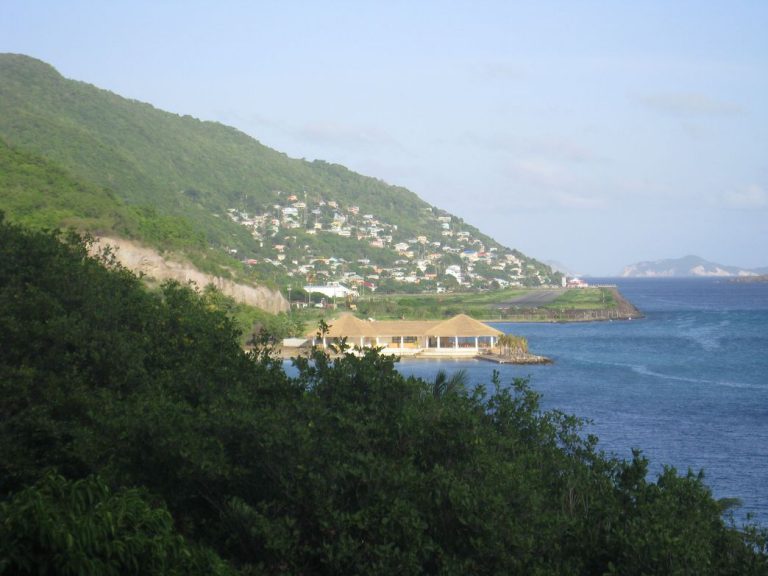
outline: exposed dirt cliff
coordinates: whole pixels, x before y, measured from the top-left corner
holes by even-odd
[[[274,313],[289,310],[288,302],[279,292],[260,286],[238,283],[232,280],[207,274],[197,270],[190,262],[184,262],[182,257],[172,259],[164,256],[153,249],[129,240],[110,237],[99,237],[92,247],[95,252],[107,246],[112,247],[117,260],[125,267],[137,273],[141,273],[151,280],[161,282],[165,280],[176,280],[182,283],[193,282],[200,288],[212,284],[222,292],[240,302]]]

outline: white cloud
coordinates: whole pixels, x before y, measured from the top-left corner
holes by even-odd
[[[641,98],[642,103],[655,111],[676,116],[695,117],[708,116],[726,116],[742,114],[744,110],[741,105],[733,102],[713,98],[705,94],[692,92],[673,92],[650,95]]]
[[[531,142],[531,149],[538,152],[568,161],[578,163],[597,161],[598,159],[594,152],[587,147],[571,140],[555,138],[543,139]]]
[[[483,80],[498,80],[507,81],[511,80],[517,82],[524,80],[527,75],[525,67],[518,62],[502,61],[490,61],[486,62],[482,62],[473,66],[474,72]]]
[[[569,164],[540,157],[526,157],[510,161],[505,164],[502,177],[508,187],[515,191],[509,199],[514,205],[536,210],[544,209],[569,210],[595,210],[607,208],[611,200],[603,194],[596,193],[592,188]]]
[[[509,165],[509,170],[512,175],[533,183],[541,185],[559,186],[564,184],[567,177],[562,167],[555,163],[539,158],[522,158],[511,161]]]
[[[544,136],[523,136],[516,134],[497,132],[486,133],[472,132],[465,132],[461,137],[461,144],[471,143],[483,149],[491,152],[511,154],[520,157],[534,157],[539,161],[580,163],[591,162],[601,160],[589,147],[579,142],[565,137],[555,136],[550,137]]]
[[[596,196],[592,196],[563,192],[559,192],[554,195],[553,199],[556,205],[564,208],[577,209],[597,209],[604,208],[606,204],[605,200]]]
[[[757,185],[753,184],[744,188],[726,193],[721,198],[724,205],[736,209],[756,209],[768,207],[768,192],[764,189]]]

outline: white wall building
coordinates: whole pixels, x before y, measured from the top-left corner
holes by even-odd
[[[320,293],[329,298],[339,297],[343,298],[349,296],[357,297],[357,291],[346,287],[337,282],[330,282],[325,285],[308,285],[304,286],[304,290],[309,293],[314,293],[312,292]]]

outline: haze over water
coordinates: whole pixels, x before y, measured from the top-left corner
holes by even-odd
[[[597,434],[602,449],[628,459],[632,448],[640,448],[650,460],[652,477],[667,463],[680,471],[704,469],[706,481],[716,497],[739,497],[744,504],[734,515],[741,520],[751,511],[763,526],[768,525],[768,329],[768,284],[736,284],[720,279],[619,279],[619,290],[646,314],[646,319],[621,322],[574,324],[495,324],[499,329],[527,337],[532,351],[552,357],[556,362],[550,366],[500,366],[478,361],[401,361],[400,372],[431,379],[440,367],[449,372],[466,368],[472,383],[489,383],[493,369],[499,370],[504,384],[516,377],[530,376],[532,388],[543,394],[543,408],[553,408],[592,420],[586,431]]]

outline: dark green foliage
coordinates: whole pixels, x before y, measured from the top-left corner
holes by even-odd
[[[296,362],[296,375],[290,378],[263,340],[251,355],[242,351],[225,300],[172,283],[154,294],[108,258],[90,259],[82,242],[53,233],[32,233],[0,221],[0,553],[0,572],[87,573],[88,566],[103,568],[102,573],[235,571],[253,574],[768,574],[766,532],[752,526],[741,532],[722,520],[721,508],[698,475],[679,476],[670,468],[652,482],[640,453],[627,463],[598,453],[595,438],[582,436],[579,419],[539,409],[539,396],[523,381],[469,390],[463,377],[440,375],[431,383],[399,375],[394,360],[369,349],[357,356],[344,349],[335,360],[319,352]],[[122,549],[130,565],[114,554]]]
[[[233,298],[225,295],[210,284],[201,291],[202,302],[210,311],[215,310],[224,314],[234,321],[236,327],[241,333],[241,343],[248,344],[254,338],[258,339],[262,331],[272,340],[278,341],[288,337],[304,336],[306,332],[306,325],[299,314],[287,313],[270,314],[257,308],[236,302]]]
[[[4,211],[16,221],[35,228],[53,228],[64,225],[86,228],[94,231],[107,230],[128,236],[136,236],[140,219],[134,211],[127,207],[110,191],[77,179],[69,172],[40,157],[11,148],[0,138],[0,202]]]
[[[35,477],[38,467],[52,464],[74,474],[90,472],[96,467],[87,454],[99,440],[98,418],[116,402],[142,390],[159,389],[184,395],[203,382],[212,383],[221,372],[232,372],[249,365],[238,345],[236,329],[224,312],[204,308],[192,290],[169,282],[158,294],[147,293],[139,279],[110,260],[108,253],[102,259],[88,258],[86,246],[76,236],[64,237],[56,233],[37,234],[3,224],[0,229],[0,383],[5,401],[0,407],[0,490],[13,489]],[[73,427],[69,421],[73,418],[85,427]]]
[[[57,475],[49,474],[35,484],[0,504],[0,574],[54,574],[78,576],[121,576],[126,574],[157,575],[216,575],[235,574],[214,553],[191,546],[174,530],[172,517],[164,508],[151,505],[144,491],[133,489],[112,493],[108,486],[97,478],[92,477],[74,482]]]
[[[163,249],[187,249],[193,258],[206,247],[205,235],[195,230],[187,220],[179,216],[164,215],[153,207],[128,205],[111,190],[92,184],[42,157],[12,148],[0,139],[0,205],[10,219],[34,228],[53,228],[64,226],[100,233],[115,233],[120,236],[140,239]],[[219,260],[219,264],[224,261],[223,255]],[[203,265],[199,268],[205,270],[207,266]]]

